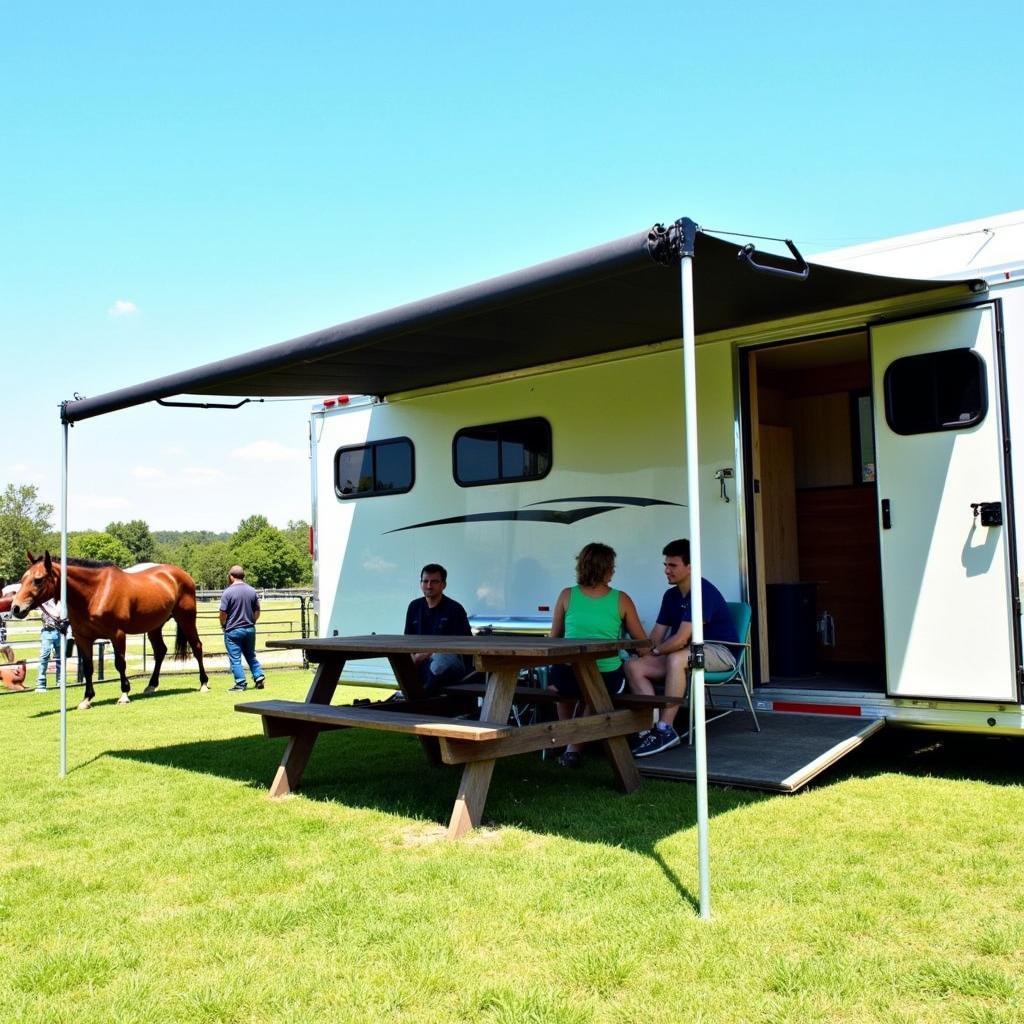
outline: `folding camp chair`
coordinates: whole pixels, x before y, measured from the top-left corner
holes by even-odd
[[[736,663],[733,669],[726,671],[705,671],[704,677],[705,687],[723,685],[739,681],[754,723],[754,730],[760,733],[760,726],[752,702],[752,689],[748,674],[750,644],[751,606],[745,602],[729,602],[727,605],[740,643],[720,644],[733,650],[736,655]],[[689,705],[689,744],[693,744],[694,722],[694,706],[691,698]],[[730,714],[735,708],[720,710],[710,718],[706,720],[706,724]],[[709,705],[714,709],[713,699],[710,692],[705,690]]]

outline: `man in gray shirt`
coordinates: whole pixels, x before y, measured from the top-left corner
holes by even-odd
[[[256,623],[260,616],[260,603],[256,590],[244,581],[245,571],[240,565],[233,565],[229,571],[229,585],[222,595],[219,614],[221,627],[224,631],[224,639],[235,683],[228,692],[241,692],[247,688],[242,658],[247,661],[256,690],[264,688],[265,677],[255,652]]]

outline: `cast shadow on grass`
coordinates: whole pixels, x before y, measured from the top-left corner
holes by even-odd
[[[514,826],[539,834],[552,834],[583,842],[618,846],[652,858],[683,899],[696,907],[696,899],[657,851],[660,841],[696,824],[695,787],[647,778],[637,793],[626,795],[617,788],[609,763],[596,750],[579,769],[566,769],[536,753],[501,759],[496,766],[484,814],[484,827]],[[358,730],[341,730],[321,734],[302,780],[301,793],[306,799],[331,802],[447,824],[462,774],[462,766],[429,766],[415,737]],[[286,742],[258,734],[225,740],[189,742],[156,748],[110,750],[107,755],[144,763],[169,766],[239,781],[265,791],[274,775]],[[709,815],[714,816],[769,799],[765,794],[717,788],[709,793]]]
[[[993,785],[1021,785],[1024,780],[1024,737],[1013,737],[935,732],[887,727],[810,784],[809,788],[819,789],[852,778],[894,773],[912,776],[983,782]]]
[[[129,708],[137,702],[148,701],[158,698],[199,692],[199,682],[193,687],[159,687],[156,692],[148,695],[142,694],[145,684],[137,688],[134,683],[129,694],[130,700]],[[119,687],[110,697],[94,698],[89,713],[108,706],[117,706],[120,695]],[[77,704],[84,695],[84,686],[69,687],[68,711],[78,714],[86,714],[77,710]],[[43,719],[59,715],[61,710],[57,707],[38,711],[30,716],[35,719]],[[72,700],[71,696],[72,690],[76,691]]]

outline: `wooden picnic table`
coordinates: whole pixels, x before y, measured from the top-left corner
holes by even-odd
[[[369,728],[418,735],[431,761],[465,765],[448,828],[448,838],[458,838],[480,824],[496,758],[580,742],[601,741],[620,787],[629,794],[640,786],[640,778],[625,737],[650,726],[652,706],[665,706],[663,699],[632,696],[610,697],[597,668],[596,659],[642,645],[634,640],[597,640],[497,635],[450,637],[373,634],[364,636],[269,641],[267,646],[303,650],[317,668],[305,701],[265,700],[236,705],[237,711],[261,715],[266,736],[290,737],[270,790],[270,797],[282,797],[296,790],[320,731],[342,728]],[[508,723],[513,702],[526,692],[516,685],[521,670],[555,663],[569,663],[591,711],[576,719],[516,727]],[[406,701],[341,707],[331,703],[347,661],[383,657],[389,661]],[[453,686],[442,696],[426,697],[412,656],[419,653],[452,653],[471,658],[476,669],[487,675],[483,688]],[[477,705],[475,692],[483,692],[478,721],[456,716]]]

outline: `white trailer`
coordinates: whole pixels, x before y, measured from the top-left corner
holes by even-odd
[[[177,395],[290,396],[369,395],[317,403],[311,421],[314,536],[320,633],[399,630],[421,565],[438,560],[450,570],[449,590],[478,619],[513,619],[542,626],[558,590],[571,580],[574,553],[588,540],[604,540],[618,549],[617,581],[651,624],[661,590],[660,549],[685,532],[689,511],[683,410],[681,298],[695,317],[699,502],[704,575],[753,608],[753,668],[764,733],[742,732],[739,770],[714,765],[739,714],[714,727],[709,748],[712,778],[744,782],[743,765],[771,760],[782,747],[772,732],[782,722],[809,723],[823,736],[844,719],[853,732],[816,752],[805,749],[800,770],[779,769],[781,788],[791,788],[882,723],[1016,735],[1023,730],[1016,487],[1024,477],[1020,451],[1011,446],[1024,393],[1024,212],[823,255],[808,266],[791,244],[792,260],[701,231],[687,217],[580,253],[214,363],[62,406],[64,427],[131,406]],[[649,758],[644,770],[686,775],[690,768]],[[402,273],[400,259],[380,273]]]
[[[704,572],[730,600],[748,600],[754,608],[754,689],[760,710],[842,715],[864,735],[879,723],[1008,734],[1024,730],[1015,482],[1024,480],[1020,453],[1010,446],[1024,396],[1024,212],[826,254],[813,260],[811,277],[827,266],[896,277],[971,282],[956,293],[929,291],[852,305],[840,289],[823,309],[698,333],[697,372]],[[369,398],[340,396],[314,405],[310,426],[317,609],[322,635],[399,631],[422,564],[440,561],[449,571],[449,590],[479,622],[544,623],[559,589],[571,581],[575,551],[591,540],[605,541],[619,552],[615,584],[633,595],[643,620],[651,626],[664,588],[659,555],[664,543],[687,532],[680,342],[672,338]],[[392,679],[384,666],[358,669],[360,678]]]

